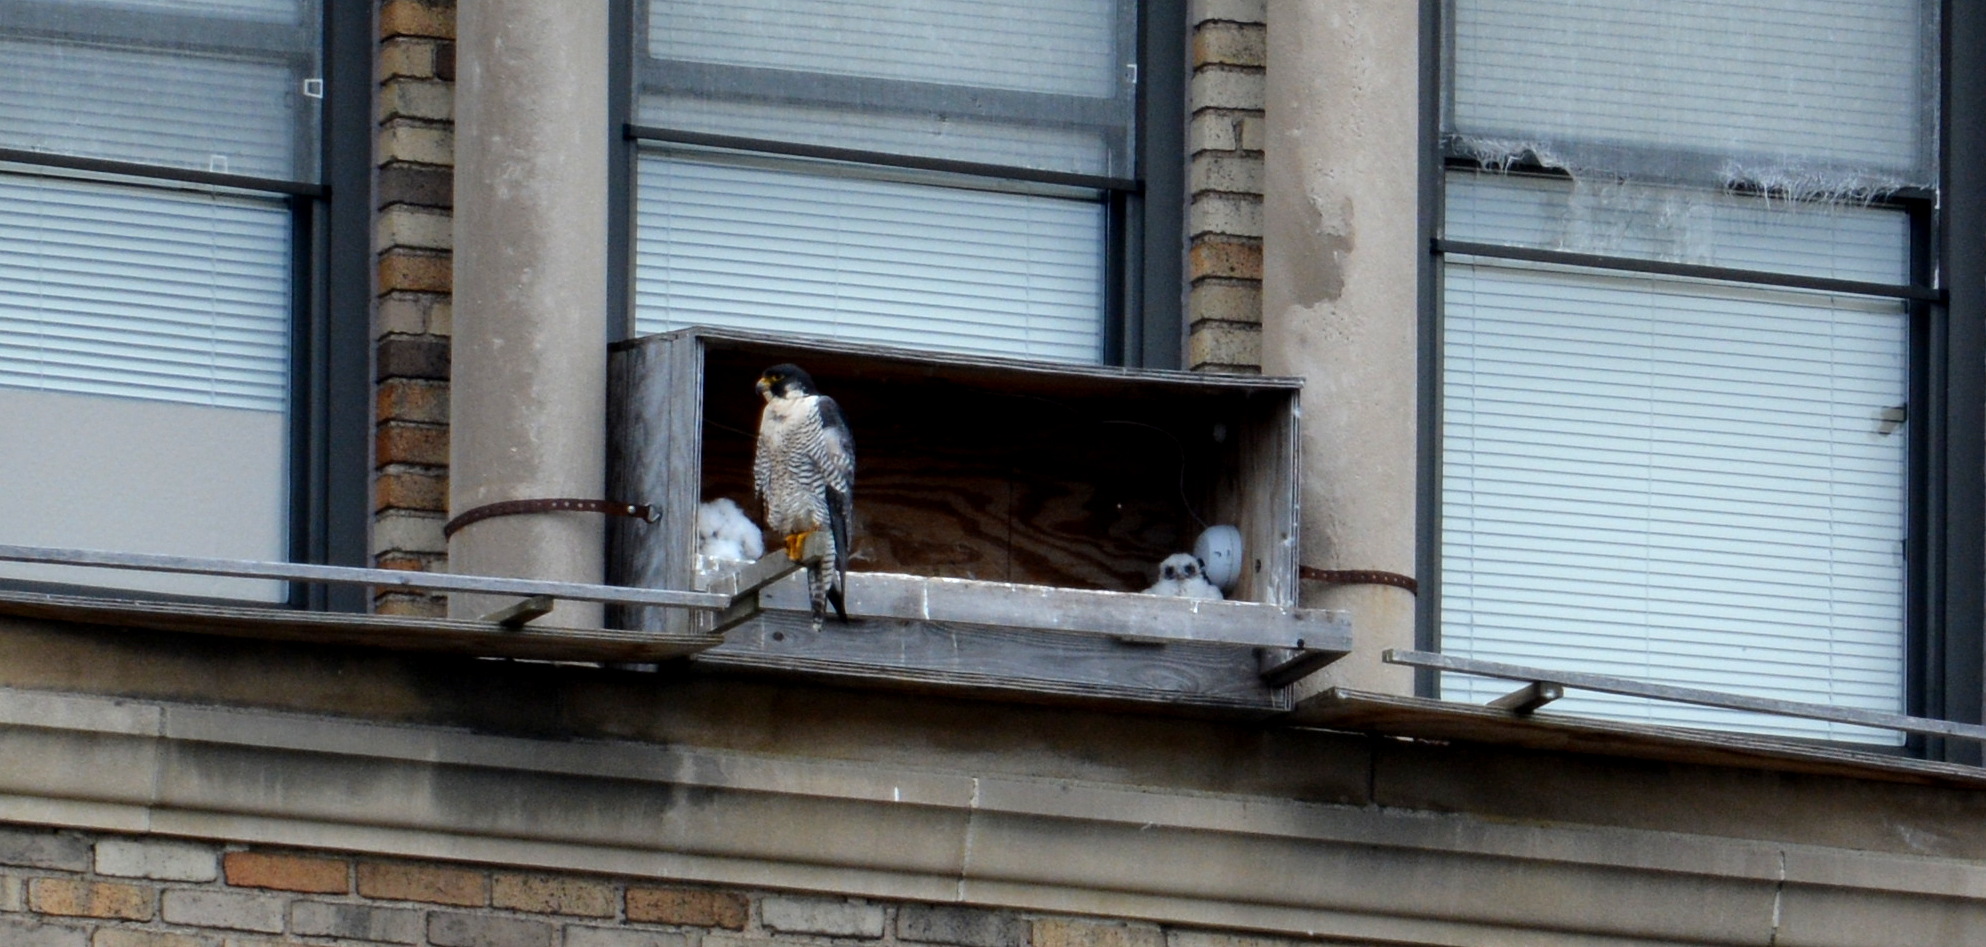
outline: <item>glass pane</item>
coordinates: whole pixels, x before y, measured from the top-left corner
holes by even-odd
[[[0,176],[0,438],[10,446],[0,457],[0,542],[280,561],[289,556],[290,216],[281,203],[42,178]],[[282,583],[7,564],[0,577],[277,602],[287,594]]]
[[[1818,204],[1684,187],[1490,173],[1452,172],[1446,178],[1445,236],[1454,240],[1716,266],[1826,278],[1893,284],[1908,283],[1909,218],[1900,209],[1852,204]]]
[[[302,25],[305,17],[315,4],[297,0],[66,0],[71,4],[148,11],[210,15],[238,19]]]
[[[268,2],[76,4],[54,8],[17,6],[0,0],[0,147],[286,180],[316,180],[320,93],[305,95],[304,80],[319,78],[320,33],[315,7]]]
[[[1107,98],[1115,95],[1126,66],[1135,59],[1122,44],[1120,0],[708,0],[669,0],[649,5],[648,52],[655,58],[769,68],[806,73],[861,76],[994,89],[1005,89]]]
[[[636,277],[637,331],[647,334],[694,324],[813,335],[922,349],[1092,363],[1101,360],[1103,211],[1097,202],[969,190],[706,162],[649,154],[639,160]]]
[[[1131,143],[1136,88],[1134,0],[915,0],[885,3],[872,0],[691,0],[648,3],[646,43],[638,50],[636,114],[643,125],[1075,173],[1128,177],[1134,172]]]
[[[1534,149],[1567,166],[1698,183],[1743,182],[1822,194],[1935,183],[1936,3],[1931,0],[1759,0],[1740,4],[1697,0],[1453,0],[1449,130],[1491,157]]]
[[[1876,711],[1902,710],[1906,433],[1891,410],[1906,400],[1906,328],[1902,305],[1892,301],[1750,289],[1499,264],[1449,263],[1445,269],[1442,592],[1442,650],[1455,655]],[[1552,708],[1614,718],[1876,742],[1896,742],[1889,732],[1580,693]],[[1448,675],[1443,696],[1477,703],[1510,691],[1512,683]]]

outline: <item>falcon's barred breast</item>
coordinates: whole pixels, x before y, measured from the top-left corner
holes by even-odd
[[[754,485],[767,525],[784,539],[789,556],[798,562],[804,558],[809,535],[825,529],[828,548],[820,550],[821,559],[808,564],[810,594],[816,626],[825,618],[826,605],[832,603],[839,617],[845,622],[844,592],[849,543],[855,458],[852,435],[834,399],[818,393],[810,376],[796,365],[784,364],[765,369],[755,387],[766,402],[760,420],[754,463]]]

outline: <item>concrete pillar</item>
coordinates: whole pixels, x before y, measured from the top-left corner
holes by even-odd
[[[606,0],[477,0],[458,7],[454,272],[454,331],[451,398],[450,499],[454,514],[491,502],[546,497],[600,498],[604,489],[608,97],[608,21]],[[548,513],[493,518],[468,526],[449,542],[450,569],[456,572],[595,582],[603,578],[604,527],[598,514]],[[546,624],[598,626],[600,608],[561,601]],[[451,596],[452,617],[475,617],[507,602],[502,598]]]
[[[1416,541],[1417,266],[1424,251],[1417,241],[1418,59],[1418,4],[1404,0],[1268,0],[1262,353],[1265,373],[1303,376],[1304,539],[1301,562],[1321,568],[1382,570],[1414,575]],[[1395,693],[1411,693],[1412,672],[1379,662],[1380,651],[1414,645],[1415,598],[1403,589],[1379,585],[1327,586],[1304,582],[1304,606],[1349,609],[1358,651],[1311,680]]]

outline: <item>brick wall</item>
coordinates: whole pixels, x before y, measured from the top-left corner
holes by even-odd
[[[452,228],[454,32],[454,0],[385,0],[379,6],[375,243],[378,293],[374,315],[376,392],[373,557],[379,567],[445,571],[446,545],[440,529],[447,515],[448,405]],[[444,615],[443,598],[404,591],[379,594],[376,610],[391,614]]]
[[[1292,943],[1130,923],[969,907],[726,889],[580,874],[535,872],[306,852],[245,849],[205,843],[53,831],[0,825],[0,945],[7,947],[236,947],[410,945],[446,947],[816,947],[858,944],[946,947],[1280,947]]]
[[[1191,65],[1189,92],[1188,320],[1187,361],[1190,368],[1207,371],[1260,372],[1261,357],[1262,197],[1265,83],[1265,0],[1195,0],[1189,5]]]

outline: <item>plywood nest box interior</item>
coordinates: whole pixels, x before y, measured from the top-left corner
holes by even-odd
[[[847,671],[863,676],[978,682],[997,689],[1076,657],[1109,665],[1120,652],[1127,668],[1073,672],[1075,688],[1154,692],[1152,662],[1203,660],[1239,668],[1225,701],[1269,708],[1292,666],[1264,681],[1253,650],[1298,647],[1313,668],[1350,647],[1344,615],[1296,609],[1299,380],[1040,364],[704,329],[691,329],[619,343],[611,351],[610,494],[659,509],[659,522],[622,521],[611,530],[610,580],[643,587],[698,588],[695,512],[699,502],[728,496],[758,519],[750,474],[761,401],[752,386],[766,367],[798,363],[843,407],[858,454],[849,600],[860,620],[844,626],[832,621],[814,641],[799,582],[767,591],[764,613],[697,661]],[[1242,573],[1224,603],[1144,596],[1165,556],[1185,550],[1209,524],[1233,524],[1243,536]],[[667,609],[628,609],[620,619],[627,627],[681,631],[692,618]],[[977,641],[992,652],[1053,651],[1019,669],[974,666],[966,656]],[[897,658],[923,646],[937,658]],[[874,658],[889,667],[854,670]]]

